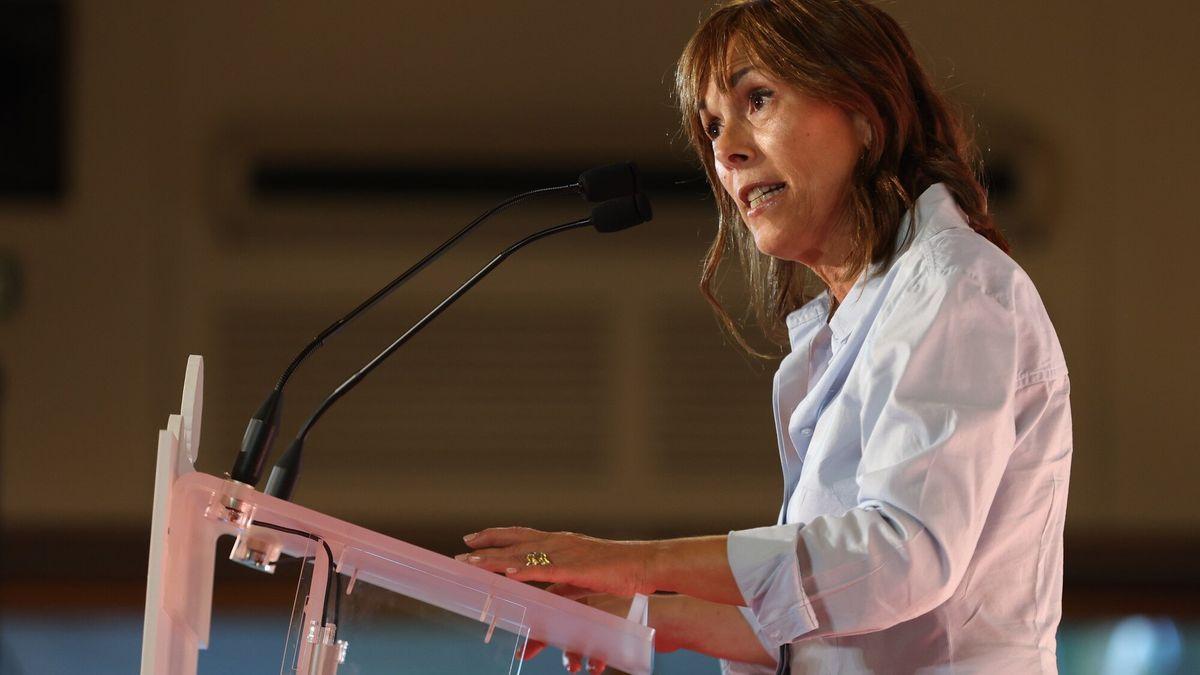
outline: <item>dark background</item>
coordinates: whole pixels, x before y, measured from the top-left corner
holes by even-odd
[[[694,164],[680,141],[669,94],[672,64],[707,3],[688,0],[594,3],[132,2],[3,2],[0,6],[0,596],[5,611],[140,608],[152,492],[155,431],[175,412],[187,354],[206,356],[206,404],[199,470],[227,472],[246,419],[302,342],[495,199],[521,189],[560,182],[594,163],[633,158],[648,170],[657,216],[652,225],[609,239],[567,234],[520,253],[331,412],[312,437],[297,501],[436,550],[455,552],[461,533],[505,522],[631,538],[708,533],[772,522],[781,490],[768,393],[772,364],[755,364],[726,344],[695,289],[699,262],[715,222]],[[1190,625],[1200,607],[1200,518],[1196,494],[1197,321],[1193,257],[1200,240],[1192,194],[1198,177],[1196,6],[1189,2],[1119,3],[969,3],[927,0],[884,4],[905,26],[934,76],[970,116],[989,165],[995,209],[1054,319],[1071,369],[1076,442],[1068,513],[1065,612],[1068,624],[1148,614]],[[289,434],[318,400],[502,246],[531,229],[581,215],[584,205],[564,198],[529,207],[491,224],[409,288],[322,350],[289,388],[283,433]],[[256,607],[261,579],[231,576],[231,597]]]

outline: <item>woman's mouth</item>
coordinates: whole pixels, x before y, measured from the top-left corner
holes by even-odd
[[[784,182],[775,184],[759,186],[752,189],[748,195],[748,207],[747,215],[750,216],[756,215],[775,203],[779,197],[788,187]]]

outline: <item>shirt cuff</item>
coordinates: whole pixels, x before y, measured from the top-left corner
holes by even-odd
[[[788,524],[730,532],[727,541],[727,556],[733,575],[747,606],[757,625],[752,624],[769,653],[819,627],[816,615],[802,586],[797,552],[800,524]]]
[[[775,656],[778,650],[778,645],[765,635],[762,628],[750,607],[741,606],[736,608],[740,611],[750,627],[755,633],[767,654]]]

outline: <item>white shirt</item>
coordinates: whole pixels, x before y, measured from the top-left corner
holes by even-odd
[[[863,273],[828,323],[829,297],[822,295],[787,317],[791,349],[775,375],[774,402],[786,500],[778,525],[729,533],[728,559],[747,605],[743,611],[770,654],[791,642],[793,674],[859,673],[1057,673],[1055,635],[1061,612],[1062,536],[1072,445],[1067,371],[1057,337],[1032,282],[1012,259],[970,229],[946,187],[937,183],[918,198],[914,240],[882,275]],[[724,662],[724,673],[774,673],[760,666]]]

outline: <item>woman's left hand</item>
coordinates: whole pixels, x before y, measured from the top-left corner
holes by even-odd
[[[463,538],[474,551],[454,556],[458,560],[503,574],[517,581],[537,581],[569,584],[597,592],[629,597],[636,593],[651,594],[655,591],[651,572],[656,543],[651,541],[610,541],[567,532],[549,533],[522,527],[490,528]]]

